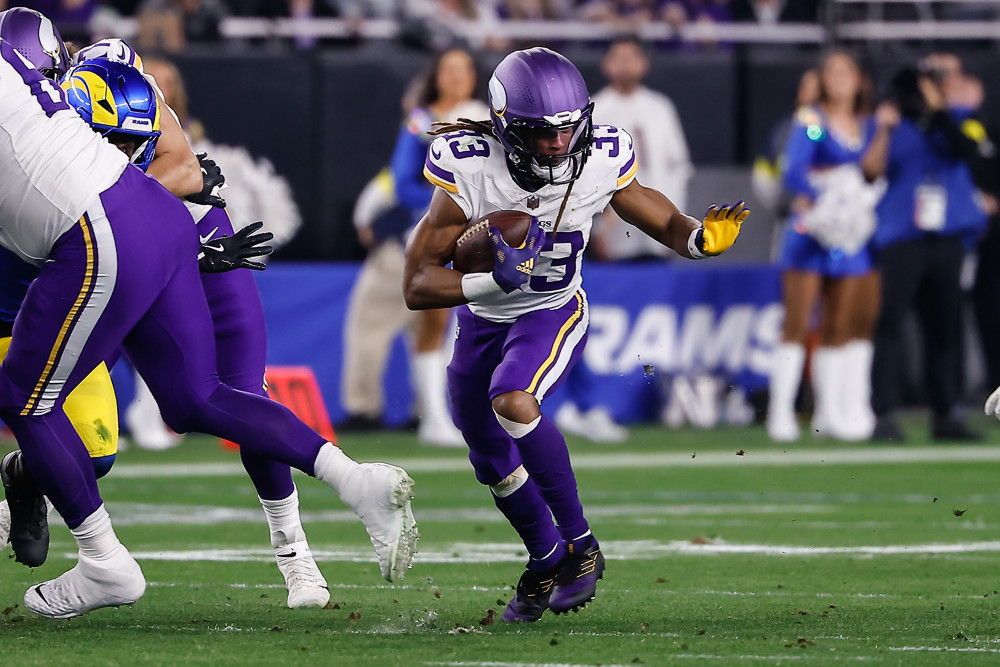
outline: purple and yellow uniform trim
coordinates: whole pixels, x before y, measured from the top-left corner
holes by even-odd
[[[423,173],[426,179],[433,185],[441,188],[453,194],[458,194],[458,188],[454,174],[438,166],[432,162],[429,154],[425,162]],[[435,149],[432,144],[429,153]]]
[[[626,163],[621,169],[617,181],[617,188],[621,188],[628,184],[636,175],[638,167],[634,152],[633,152]]]
[[[86,249],[86,269],[80,291],[73,305],[67,314],[48,358],[42,373],[33,390],[26,405],[19,414],[27,417],[37,408],[47,386],[52,378],[53,371],[58,366],[73,329],[82,314],[84,306],[93,292],[95,282],[94,278],[97,261],[96,254],[96,245],[90,220],[88,215],[84,214],[77,223],[81,226]]]
[[[559,358],[567,340],[569,334],[584,317],[584,300],[581,292],[577,292],[573,295],[576,302],[576,308],[573,312],[561,326],[552,344],[549,354],[537,370],[525,391],[534,395],[538,394],[547,373],[551,371]],[[557,374],[561,374],[564,369],[560,369]],[[545,391],[540,392],[543,396]]]

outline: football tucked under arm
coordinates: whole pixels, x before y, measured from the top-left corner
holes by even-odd
[[[544,243],[544,235],[535,218],[526,213],[515,211],[498,211],[471,222],[466,230],[458,239],[453,257],[453,268],[463,274],[462,281],[463,293],[470,302],[478,302],[517,290],[529,279]]]
[[[453,268],[462,273],[484,273],[492,272],[494,268],[494,246],[490,239],[490,227],[496,228],[505,243],[512,248],[520,246],[524,241],[531,225],[532,216],[518,211],[498,211],[471,222],[457,241],[453,259]]]

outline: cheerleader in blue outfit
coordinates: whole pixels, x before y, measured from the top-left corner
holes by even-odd
[[[833,51],[820,62],[820,96],[817,105],[799,108],[784,151],[783,184],[793,197],[780,255],[785,313],[782,339],[772,364],[767,431],[775,441],[791,441],[800,437],[794,406],[805,360],[805,342],[812,326],[814,309],[819,302],[819,345],[812,354],[811,371],[815,400],[813,433],[844,440],[863,440],[869,438],[875,421],[870,406],[871,337],[878,311],[878,279],[867,243],[875,224],[874,207],[878,194],[865,183],[858,164],[873,135],[867,81],[857,62],[845,52]]]

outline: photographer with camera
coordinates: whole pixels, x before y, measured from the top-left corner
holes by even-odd
[[[974,116],[962,122],[961,133],[962,141],[975,184],[980,189],[981,199],[989,217],[987,232],[977,247],[978,258],[973,295],[975,318],[985,362],[986,383],[989,388],[1000,386],[1000,346],[995,343],[1000,340],[1000,311],[996,307],[996,297],[1000,290],[1000,203],[1000,157],[995,138],[1000,135],[995,128],[986,128]],[[978,109],[984,98],[982,82],[973,77],[967,77],[960,93],[964,106],[970,109]]]
[[[932,411],[931,433],[935,440],[979,440],[979,435],[971,431],[955,413],[960,395],[958,366],[961,362],[961,268],[965,255],[984,230],[987,215],[979,204],[969,162],[973,152],[961,129],[972,113],[961,104],[964,78],[958,57],[940,53],[924,59],[918,68],[903,68],[892,78],[890,99],[876,109],[876,134],[861,164],[867,179],[887,178],[887,189],[876,209],[878,221],[873,241],[882,278],[882,306],[876,331],[872,381],[873,407],[878,420],[873,439],[902,441],[904,436],[893,414],[901,405],[901,381],[904,362],[903,321],[911,306],[916,309],[924,343],[925,388]]]

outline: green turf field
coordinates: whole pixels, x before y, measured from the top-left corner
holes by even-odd
[[[584,503],[609,565],[595,602],[578,614],[545,617],[536,624],[509,626],[498,621],[525,559],[515,536],[475,480],[463,452],[421,448],[410,435],[344,436],[341,443],[354,458],[404,464],[417,482],[414,506],[423,536],[417,561],[402,585],[382,581],[364,530],[324,485],[301,476],[298,481],[306,530],[333,592],[331,609],[290,611],[272,555],[262,512],[235,456],[207,438],[189,438],[181,448],[165,453],[125,451],[101,487],[120,536],[142,565],[150,585],[144,598],[132,607],[99,610],[77,620],[51,621],[26,613],[20,600],[26,587],[71,567],[74,549],[65,527],[54,527],[50,562],[33,572],[7,558],[0,559],[0,654],[5,664],[159,664],[512,665],[837,664],[1000,664],[1000,427],[981,421],[995,445],[930,446],[914,422],[908,447],[846,446],[811,440],[783,448],[770,445],[759,428],[710,431],[638,429],[624,446],[602,446],[571,441]]]

